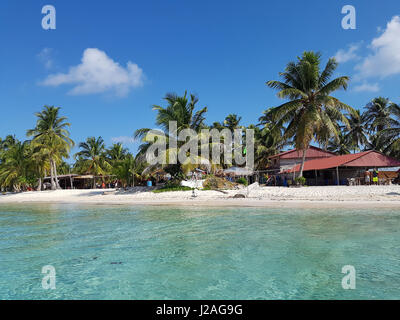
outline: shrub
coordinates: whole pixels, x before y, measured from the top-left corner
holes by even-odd
[[[239,177],[236,181],[237,183],[242,184],[246,186],[248,185],[248,182],[246,178],[242,177],[240,179]]]
[[[226,179],[210,175],[205,179],[205,180],[203,184],[203,188],[207,190],[224,190],[235,189],[236,184],[227,180]]]
[[[297,177],[295,180],[296,184],[299,185],[304,186],[306,183],[306,177],[305,179],[302,175],[301,177]]]
[[[185,186],[163,186],[162,188],[154,190],[153,193],[171,192],[172,191],[191,191],[192,189],[192,188]]]

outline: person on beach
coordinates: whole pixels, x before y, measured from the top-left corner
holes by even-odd
[[[365,184],[368,185],[370,185],[370,173],[367,169],[364,173]]]
[[[372,179],[373,183],[376,185],[378,185],[378,172],[377,168],[375,168],[372,173],[373,178]]]

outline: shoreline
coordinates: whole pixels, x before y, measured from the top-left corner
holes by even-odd
[[[100,205],[143,206],[206,207],[238,207],[273,208],[382,208],[400,208],[400,185],[390,186],[330,186],[295,188],[273,187],[258,187],[254,189],[228,190],[223,193],[216,191],[197,191],[198,196],[193,199],[191,191],[182,191],[159,193],[154,193],[143,187],[136,187],[127,191],[111,189],[67,190],[44,191],[38,192],[28,192],[0,195],[0,205],[43,204],[67,204]],[[231,198],[237,194],[244,194],[247,198]]]
[[[366,201],[362,202],[352,201],[342,201],[298,200],[253,201],[249,200],[245,201],[241,200],[228,201],[224,200],[218,201],[189,201],[185,200],[180,202],[176,201],[166,202],[168,201],[159,201],[155,202],[143,201],[110,202],[110,201],[99,202],[95,201],[90,202],[88,201],[75,202],[67,201],[59,201],[55,202],[47,201],[34,201],[0,202],[0,207],[3,205],[20,205],[24,204],[39,205],[69,205],[100,206],[152,206],[157,207],[161,206],[172,207],[182,207],[211,208],[269,208],[273,209],[286,208],[302,208],[306,209],[311,208],[321,208],[333,209],[337,208],[358,209],[371,209],[394,208],[398,208],[400,211],[400,201]]]

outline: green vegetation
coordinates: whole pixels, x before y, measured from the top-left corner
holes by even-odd
[[[294,145],[298,150],[302,150],[303,153],[299,176],[303,176],[303,171],[306,153],[307,150],[313,140],[320,143],[326,143],[330,138],[337,139],[340,131],[339,123],[342,123],[346,128],[350,129],[349,121],[341,111],[346,111],[351,114],[354,114],[354,109],[330,95],[339,89],[347,89],[349,78],[345,76],[330,80],[338,64],[334,58],[329,59],[324,69],[320,71],[321,58],[321,54],[312,52],[304,52],[302,56],[295,62],[289,62],[285,70],[280,74],[285,82],[275,81],[268,81],[267,85],[271,88],[279,90],[278,95],[279,98],[288,99],[289,101],[277,107],[273,108],[270,112],[271,119],[280,127],[287,124],[284,128],[284,139],[293,139]]]
[[[237,179],[236,178],[236,183],[245,185],[246,187],[248,184],[248,182],[246,178],[241,177]]]
[[[338,65],[334,58],[329,59],[322,70],[321,54],[312,52],[304,52],[296,61],[288,63],[284,71],[280,75],[283,81],[268,81],[267,86],[278,91],[278,97],[287,100],[282,105],[264,110],[257,124],[241,125],[242,118],[235,114],[228,114],[224,120],[207,125],[206,120],[207,107],[197,107],[199,100],[195,95],[185,93],[181,96],[174,94],[167,94],[164,98],[166,106],[153,106],[156,113],[155,123],[159,129],[150,135],[150,140],[146,140],[146,135],[151,129],[143,128],[135,131],[134,136],[143,140],[136,156],[131,153],[119,143],[107,147],[102,137],[90,137],[79,143],[79,150],[73,157],[74,163],[66,163],[74,143],[70,137],[70,124],[59,107],[44,106],[41,112],[35,113],[36,125],[26,133],[30,140],[21,141],[11,134],[0,140],[0,191],[20,191],[30,189],[42,190],[43,178],[50,175],[51,189],[60,188],[57,175],[73,173],[94,175],[104,182],[119,180],[123,187],[145,184],[146,180],[160,173],[169,173],[172,177],[172,181],[156,191],[191,190],[178,184],[188,172],[200,166],[188,163],[173,164],[168,161],[176,155],[178,148],[185,142],[179,141],[175,147],[171,142],[182,129],[191,129],[200,136],[202,129],[254,129],[255,143],[255,169],[264,170],[269,164],[268,157],[279,152],[288,147],[295,147],[303,151],[303,159],[299,176],[296,180],[295,184],[304,184],[302,177],[305,151],[312,143],[319,145],[323,148],[341,154],[369,150],[375,150],[396,158],[400,159],[400,106],[386,97],[377,97],[365,105],[364,110],[355,110],[332,95],[338,90],[347,88],[349,81],[347,75],[332,79]],[[145,153],[153,141],[159,139],[165,139],[167,164],[150,166],[146,161]],[[236,183],[210,175],[206,179],[204,185],[205,190],[226,189],[233,189],[237,187]],[[205,159],[198,157],[202,162],[201,168],[214,174],[217,169],[228,168],[231,164],[217,165],[211,164]],[[211,147],[223,142],[223,137],[216,143],[206,139],[198,145],[199,150],[206,144]],[[177,121],[177,132],[169,136],[169,121]],[[244,179],[238,179],[238,183],[245,184]]]
[[[163,187],[159,189],[153,190],[154,193],[170,192],[175,191],[191,191],[192,189],[192,188],[185,186],[175,186],[173,187]]]
[[[236,185],[236,184],[225,179],[211,175],[209,175],[205,180],[203,183],[203,188],[209,190],[231,189],[235,189]]]
[[[49,163],[51,180],[51,190],[60,189],[57,177],[57,164],[61,163],[63,158],[69,156],[69,152],[74,143],[69,137],[70,133],[66,128],[70,127],[70,123],[66,122],[67,118],[65,117],[60,117],[59,112],[60,108],[52,106],[44,106],[44,110],[35,114],[38,119],[37,120],[36,127],[27,131],[27,136],[32,137],[31,146],[36,157],[43,160],[40,164],[43,168],[36,168],[40,172],[44,170],[45,160],[47,157]]]
[[[176,164],[172,161],[170,157],[177,158],[178,149],[186,142],[180,141],[176,141],[177,135],[170,136],[169,129],[169,125],[170,121],[176,121],[177,125],[177,133],[184,129],[190,129],[199,134],[201,129],[206,127],[204,123],[207,107],[204,107],[197,111],[195,111],[198,99],[195,95],[191,94],[189,99],[186,92],[183,96],[169,93],[163,98],[167,103],[166,107],[154,105],[153,110],[157,111],[156,119],[156,123],[161,129],[157,131],[146,128],[136,130],[134,134],[135,138],[140,138],[143,143],[139,148],[139,156],[144,158],[147,150],[156,139],[162,140],[166,139],[166,149],[164,154],[158,155],[165,158],[166,165],[159,164],[146,168],[147,171],[162,169],[174,178],[182,179],[185,174],[198,166],[190,163],[180,163],[178,159]],[[146,140],[150,132],[152,133],[150,141]],[[176,146],[171,143],[172,139],[176,142]]]
[[[306,178],[302,177],[304,176],[298,176],[300,177],[296,177],[295,180],[296,185],[304,186],[306,183]]]

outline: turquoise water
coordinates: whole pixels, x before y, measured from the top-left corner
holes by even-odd
[[[48,205],[0,206],[0,299],[378,299],[400,299],[400,210],[361,210],[234,208],[196,208]],[[341,285],[343,265],[353,265],[356,269],[356,290],[344,290]],[[56,268],[56,290],[43,290],[41,283],[43,275],[41,270],[47,264]]]

